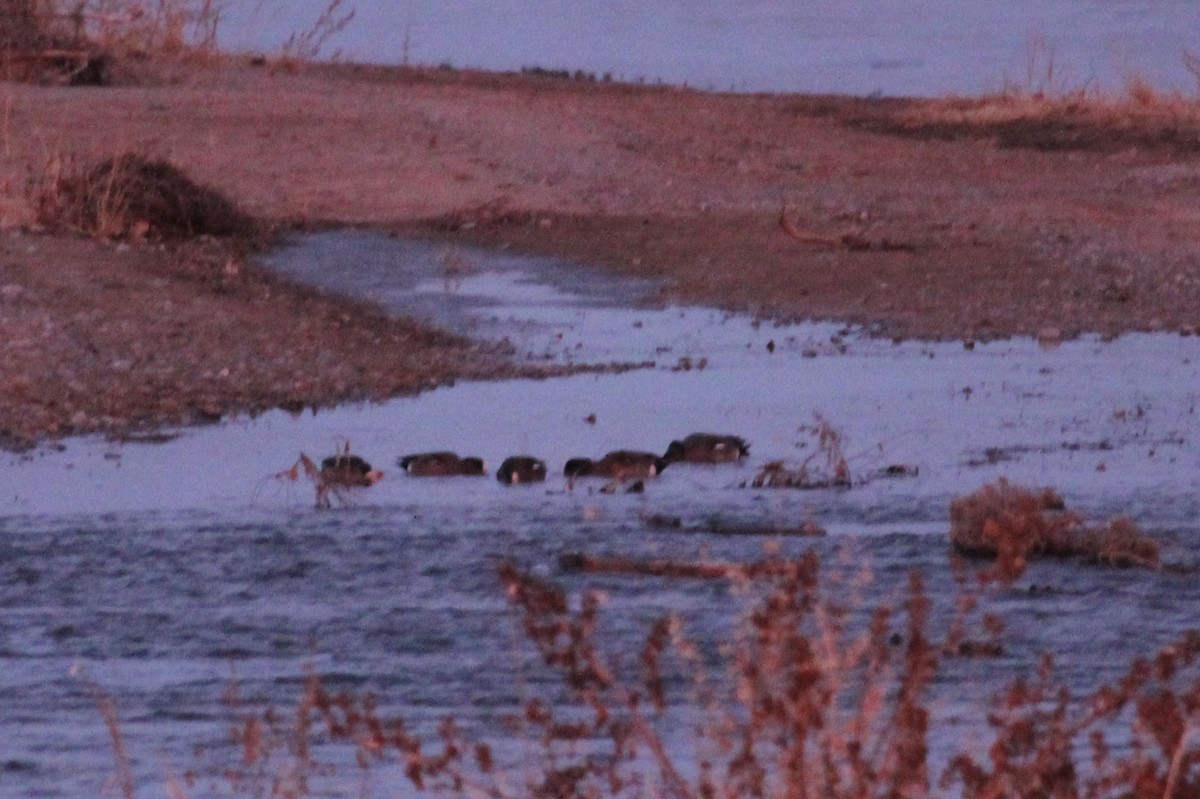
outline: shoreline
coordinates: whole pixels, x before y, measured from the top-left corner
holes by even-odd
[[[211,420],[226,414],[389,397],[464,379],[516,376],[529,371],[498,350],[269,277],[246,254],[206,239],[173,246],[92,242],[68,233],[38,232],[28,187],[54,167],[67,171],[125,151],[164,159],[282,231],[353,227],[558,257],[618,274],[662,280],[665,301],[709,305],[765,318],[831,320],[864,326],[872,335],[927,339],[994,339],[1054,332],[1060,338],[1158,330],[1192,334],[1200,324],[1200,127],[1178,109],[1106,105],[1082,109],[1029,98],[891,100],[795,95],[738,95],[679,88],[565,80],[551,76],[385,67],[310,66],[290,75],[230,61],[135,85],[81,89],[0,83],[7,114],[0,138],[0,422],[0,439],[9,449],[69,434],[124,431]]]

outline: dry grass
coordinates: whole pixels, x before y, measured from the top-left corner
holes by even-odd
[[[962,554],[995,558],[996,565],[990,576],[1009,582],[1022,573],[1029,558],[1037,556],[1081,557],[1090,561],[1117,566],[1136,566],[1156,568],[1161,564],[1159,545],[1126,517],[1117,517],[1099,525],[1088,525],[1080,515],[1066,510],[1062,497],[1050,489],[1030,489],[1012,485],[1003,478],[951,503],[950,511],[950,539],[955,550]]]
[[[1195,669],[1200,652],[1200,635],[1192,631],[1150,658],[1137,658],[1122,678],[1083,697],[1074,697],[1066,686],[1055,682],[1053,656],[1045,655],[1033,676],[1015,681],[996,697],[989,721],[995,736],[983,758],[965,752],[954,758],[942,779],[943,788],[958,782],[966,799],[1009,796],[1084,799],[1119,797],[1126,799],[1159,799],[1200,796],[1200,751],[1193,744],[1196,710],[1200,705],[1200,682]],[[1114,753],[1111,738],[1128,741],[1121,754]]]
[[[286,69],[296,69],[300,64],[316,60],[331,41],[351,23],[355,16],[355,10],[346,6],[343,0],[330,0],[308,29],[292,33],[282,45],[276,58],[275,65]]]
[[[1089,150],[1107,152],[1136,148],[1186,155],[1200,152],[1200,59],[1185,51],[1182,63],[1196,80],[1195,93],[1158,89],[1141,76],[1129,75],[1121,92],[1106,91],[1089,82],[1076,81],[1058,70],[1052,49],[1043,41],[1030,42],[1029,58],[1023,83],[1009,83],[996,93],[971,98],[953,97],[935,100],[898,103],[893,111],[868,115],[860,121],[869,128],[927,138],[985,137],[1003,146],[1055,150]]]
[[[229,0],[0,0],[0,62],[6,66],[6,79],[97,84],[108,82],[107,63],[151,59],[205,63],[219,57],[218,35]],[[318,58],[327,46],[354,19],[355,11],[346,7],[345,0],[330,0],[307,29],[291,33],[280,46],[276,64],[289,67]],[[77,79],[86,72],[86,80]]]
[[[217,35],[224,3],[218,0],[9,0],[0,0],[0,63],[5,64],[5,78],[36,82],[64,82],[74,85],[98,85],[110,82],[112,63],[146,58],[204,60],[217,56]]]
[[[1078,150],[1113,152],[1135,148],[1188,156],[1200,152],[1200,100],[1171,92],[1160,92],[1141,80],[1133,79],[1124,96],[1112,96],[1083,91],[1057,96],[1011,91],[974,98],[957,98],[909,103],[885,120],[872,119],[865,123],[870,128],[926,138],[949,139],[973,137],[990,138],[1002,147],[1023,147],[1045,150]]]
[[[47,227],[77,230],[102,239],[117,239],[130,241],[191,239],[200,236],[252,236],[257,230],[256,223],[230,200],[214,190],[197,184],[178,168],[165,161],[147,159],[131,152],[88,166],[74,166],[60,157],[52,158],[43,172],[29,187],[29,197],[39,223]]]
[[[977,751],[960,751],[940,775],[932,772],[927,739],[934,721],[930,691],[949,653],[960,653],[973,601],[963,603],[945,635],[933,634],[932,606],[916,573],[896,607],[883,604],[858,614],[846,585],[823,575],[817,558],[771,559],[736,572],[687,570],[689,576],[732,581],[751,598],[740,632],[722,652],[728,680],[713,679],[704,656],[676,617],[666,616],[650,625],[631,672],[628,660],[596,643],[603,598],[586,591],[574,601],[560,586],[505,565],[499,573],[526,636],[575,701],[558,707],[534,698],[523,708],[523,725],[538,754],[525,760],[517,776],[497,767],[491,745],[471,740],[448,718],[434,740],[423,740],[401,719],[382,715],[373,697],[328,693],[316,678],[310,679],[295,726],[318,724],[332,739],[354,744],[360,765],[397,762],[418,790],[495,799],[670,796],[674,799],[788,799],[934,796],[940,791],[968,798],[1029,797],[1156,799],[1197,795],[1200,752],[1193,746],[1192,715],[1200,703],[1200,683],[1193,668],[1200,654],[1200,636],[1191,633],[1149,659],[1138,659],[1121,679],[1078,697],[1056,681],[1052,656],[1043,658],[1032,675],[1016,680],[997,694],[988,720],[993,738]],[[701,714],[690,735],[667,737],[665,718],[682,703]],[[1111,736],[1130,742],[1118,755],[1108,743]]]
[[[828,488],[849,488],[852,484],[850,469],[844,450],[844,436],[821,413],[814,413],[814,424],[802,426],[800,432],[808,434],[815,444],[813,452],[798,464],[790,464],[784,461],[772,461],[765,464],[750,482],[751,487],[811,489]]]
[[[956,796],[971,799],[1043,797],[1049,799],[1159,799],[1200,795],[1200,749],[1193,745],[1200,694],[1200,633],[1188,633],[1150,658],[1137,659],[1118,680],[1077,696],[1056,678],[1052,655],[994,696],[987,718],[991,739],[951,756],[944,771],[935,774],[927,740],[937,720],[932,692],[947,657],[965,653],[979,598],[962,593],[942,634],[919,574],[913,573],[897,602],[864,607],[855,582],[830,577],[812,554],[797,559],[771,558],[736,569],[680,568],[673,573],[727,582],[747,603],[737,634],[714,654],[694,643],[680,618],[668,614],[651,623],[637,651],[608,651],[599,641],[603,595],[586,589],[574,598],[561,586],[505,563],[498,574],[526,638],[568,692],[569,700],[530,699],[521,710],[518,730],[529,742],[518,766],[499,764],[491,743],[472,739],[448,717],[433,736],[421,736],[401,717],[385,714],[371,694],[332,693],[312,674],[293,713],[243,708],[231,691],[238,762],[219,771],[228,796],[304,797],[314,794],[313,778],[332,773],[317,758],[317,745],[349,743],[364,774],[374,766],[398,767],[416,789],[452,796],[498,799],[580,799],[662,797],[681,799],[844,799]],[[113,733],[123,785],[133,785],[118,734]],[[1021,494],[1030,507],[1051,505],[1052,494]],[[111,731],[115,726],[115,708],[100,704]],[[171,796],[185,797],[183,785],[170,780]],[[999,635],[1000,623],[985,616],[988,633]],[[683,708],[688,724],[667,721]]]
[[[584,593],[576,605],[561,587],[506,565],[499,574],[528,639],[574,697],[575,705],[556,707],[535,698],[523,708],[524,729],[539,748],[538,763],[514,783],[497,772],[489,745],[467,741],[451,721],[443,723],[438,740],[426,745],[401,720],[381,717],[370,698],[327,694],[315,680],[302,704],[314,706],[334,739],[354,742],[363,761],[398,761],[416,788],[506,799],[529,797],[671,796],[680,799],[720,797],[795,797],[922,796],[928,793],[926,693],[936,671],[938,647],[926,635],[930,606],[919,578],[914,576],[898,610],[882,605],[871,613],[865,628],[853,623],[851,606],[823,590],[818,559],[771,560],[732,578],[741,583],[749,573],[756,575],[746,587],[757,596],[728,658],[730,681],[709,681],[699,649],[689,640],[679,618],[665,617],[652,624],[637,654],[635,668],[601,649],[595,638],[602,602],[599,594]],[[690,675],[693,695],[707,719],[697,730],[694,750],[681,757],[676,743],[665,738],[665,715],[678,698],[672,694],[675,668]],[[698,755],[698,772],[680,765]],[[703,576],[730,580],[729,574],[714,572]]]

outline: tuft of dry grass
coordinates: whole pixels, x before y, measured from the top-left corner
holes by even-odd
[[[950,506],[950,539],[955,550],[961,554],[996,558],[996,566],[988,575],[1009,583],[1023,572],[1028,559],[1035,556],[1080,556],[1090,561],[1117,566],[1138,566],[1156,568],[1161,565],[1159,545],[1128,518],[1117,517],[1101,525],[1087,525],[1082,516],[1066,510],[1062,497],[1050,488],[1032,489],[1013,485],[1003,478],[955,501]]]
[[[75,229],[101,239],[118,239],[130,241],[191,239],[200,236],[251,236],[258,230],[255,221],[219,192],[196,183],[181,170],[165,160],[152,160],[133,153],[125,153],[90,166],[74,167],[60,157],[53,158],[39,177],[31,182],[28,193],[39,223],[48,227]]]
[[[1109,152],[1136,148],[1188,156],[1200,152],[1200,95],[1191,98],[1176,91],[1161,91],[1137,76],[1128,80],[1123,94],[1107,94],[1087,88],[1057,93],[1030,92],[1012,87],[994,94],[970,98],[950,98],[899,103],[896,110],[864,117],[859,123],[873,130],[932,139],[987,138],[1004,147]]]
[[[316,60],[324,50],[328,43],[344,30],[353,20],[356,14],[355,9],[346,7],[345,0],[328,0],[327,4],[309,27],[302,31],[292,33],[283,43],[273,66],[294,71],[300,64]]]
[[[866,113],[855,122],[872,130],[933,139],[988,138],[1002,146],[1052,150],[1076,150],[1113,152],[1134,148],[1192,156],[1200,151],[1200,58],[1186,51],[1182,54],[1183,67],[1197,80],[1194,94],[1157,88],[1140,75],[1129,75],[1121,91],[1106,91],[1089,81],[1078,81],[1059,70],[1052,47],[1037,37],[1030,42],[1024,82],[1008,82],[1000,91],[976,97],[949,97],[931,100],[899,101],[889,108]]]
[[[849,488],[852,484],[850,469],[844,450],[844,436],[820,413],[814,413],[814,424],[802,426],[799,431],[809,434],[815,441],[815,450],[796,466],[783,461],[772,461],[765,464],[750,482],[751,487],[811,489],[830,488]]]
[[[218,35],[229,0],[11,0],[0,0],[0,59],[5,79],[97,85],[109,82],[108,65],[112,62],[125,63],[146,60],[207,63],[219,57]],[[292,33],[281,45],[277,65],[295,69],[302,63],[315,60],[327,46],[354,19],[355,11],[346,7],[346,0],[329,0],[308,29]]]

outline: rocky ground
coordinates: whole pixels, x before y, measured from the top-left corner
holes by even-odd
[[[791,318],[832,318],[865,324],[880,335],[941,338],[1161,330],[1191,333],[1200,322],[1200,145],[1192,118],[1170,108],[998,118],[955,102],[719,94],[538,76],[339,66],[288,72],[230,62],[220,66],[147,70],[117,86],[76,87],[0,84],[0,436],[9,447],[80,431],[128,432],[167,422],[194,422],[236,412],[381,398],[457,379],[508,375],[517,369],[500,350],[279,282],[255,267],[249,245],[203,240],[177,244],[98,241],[38,219],[38,201],[54,178],[125,151],[168,160],[272,227],[359,225],[559,255],[629,274],[664,279],[668,298]]]

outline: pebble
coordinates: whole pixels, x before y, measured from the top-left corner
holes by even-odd
[[[1038,342],[1044,345],[1049,345],[1061,343],[1062,339],[1062,331],[1056,327],[1046,327],[1039,330],[1037,334],[1037,338]]]

